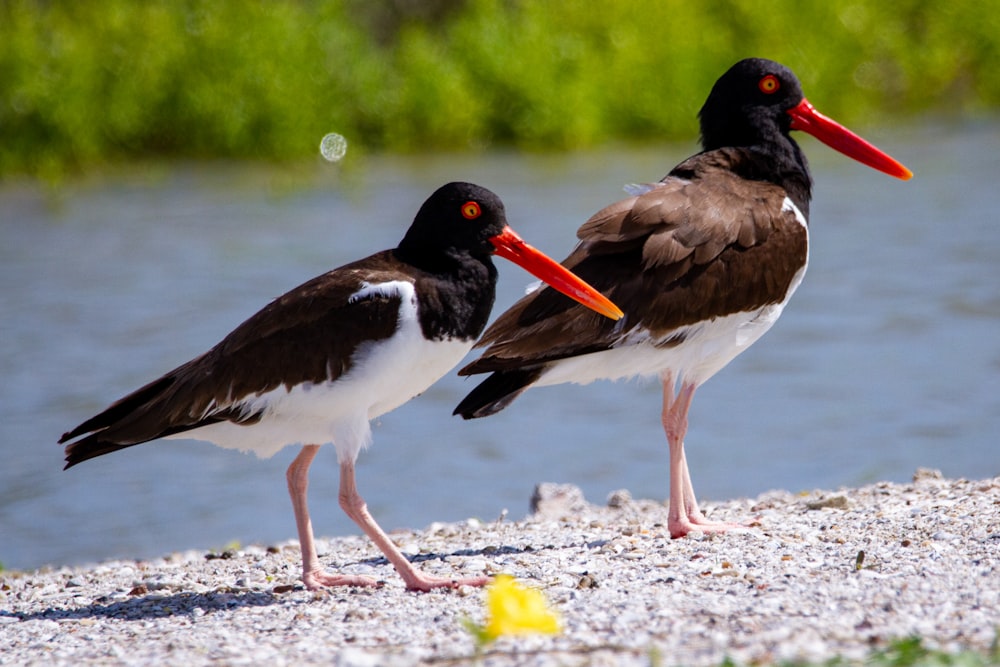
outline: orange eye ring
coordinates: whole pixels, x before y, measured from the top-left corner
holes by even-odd
[[[469,201],[462,205],[461,210],[463,217],[470,220],[478,218],[482,213],[480,205],[475,201]]]
[[[776,92],[780,89],[780,81],[774,74],[768,74],[760,79],[758,83],[759,90],[763,93],[768,94],[772,94]]]

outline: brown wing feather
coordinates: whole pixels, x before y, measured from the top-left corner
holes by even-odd
[[[558,359],[609,349],[637,326],[666,341],[678,327],[782,301],[796,272],[804,265],[807,249],[807,232],[791,211],[782,209],[787,196],[781,187],[757,181],[748,181],[733,171],[733,163],[719,164],[716,155],[703,154],[682,163],[673,173],[644,193],[619,201],[598,212],[577,231],[580,242],[563,264],[613,300],[626,314],[617,324],[585,309],[546,287],[522,298],[487,329],[477,346],[488,346],[482,357],[459,371],[465,375],[537,365]]]
[[[226,410],[245,396],[267,392],[283,384],[288,387],[307,381],[335,380],[351,368],[353,353],[363,341],[390,337],[398,325],[399,297],[378,296],[351,302],[363,279],[373,283],[407,279],[390,268],[388,253],[381,253],[313,279],[277,298],[234,330],[214,348],[111,405],[108,409],[63,436],[62,443],[87,433],[95,433],[97,441],[125,445],[136,444],[224,419],[252,421],[253,417]]]

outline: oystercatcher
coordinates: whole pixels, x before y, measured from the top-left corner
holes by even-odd
[[[626,317],[614,322],[591,314],[543,288],[527,295],[499,317],[476,346],[487,346],[481,357],[459,371],[460,375],[491,373],[454,410],[468,420],[500,412],[528,387],[642,376],[658,376],[663,388],[662,422],[669,445],[670,484],[668,529],[675,538],[694,530],[723,531],[737,526],[708,520],[698,508],[683,450],[689,405],[697,388],[770,329],[802,279],[808,262],[808,216],[812,182],[806,159],[789,132],[800,129],[860,162],[905,181],[913,175],[908,169],[858,136],[816,111],[803,95],[799,81],[787,67],[765,59],[746,59],[733,66],[717,81],[700,112],[702,151],[679,164],[659,182],[631,188],[632,196],[600,210],[578,230],[579,243],[563,264],[622,306]]]
[[[443,579],[418,572],[374,521],[355,485],[355,462],[360,450],[371,442],[370,420],[392,410],[424,391],[461,361],[487,323],[494,300],[497,274],[491,255],[508,258],[550,284],[611,318],[622,314],[611,302],[525,242],[508,227],[501,199],[487,189],[469,183],[450,183],[435,191],[423,205],[397,248],[373,255],[314,278],[271,302],[205,353],[131,393],[61,437],[60,444],[76,439],[65,447],[66,468],[101,455],[160,438],[193,438],[269,457],[288,444],[304,445],[286,472],[301,546],[304,583],[308,589],[340,585],[375,585],[371,578],[325,573],[317,557],[307,504],[308,470],[322,443],[334,443],[340,466],[340,505],[374,542],[412,590],[484,584],[487,578]]]

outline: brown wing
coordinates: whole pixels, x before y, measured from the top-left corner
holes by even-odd
[[[580,242],[563,264],[615,302],[626,314],[617,324],[579,306],[549,288],[541,288],[520,300],[487,329],[477,346],[488,346],[481,358],[459,371],[463,375],[524,367],[611,348],[638,328],[667,343],[678,327],[782,301],[796,272],[804,265],[807,249],[807,231],[786,205],[786,192],[776,185],[742,178],[719,155],[703,154],[684,162],[660,183],[648,186],[648,191],[610,205],[593,216],[577,231]]]
[[[60,443],[90,432],[90,437],[68,446],[67,452],[81,444],[76,456],[94,455],[226,419],[248,423],[256,418],[228,409],[243,397],[269,391],[283,384],[289,387],[305,381],[335,380],[351,368],[353,353],[362,342],[390,337],[397,329],[400,298],[376,295],[360,300],[351,299],[365,281],[376,283],[407,278],[393,269],[390,253],[381,253],[313,279],[277,298],[234,330],[214,348],[125,397],[63,436]]]

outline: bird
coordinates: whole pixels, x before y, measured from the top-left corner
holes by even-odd
[[[700,509],[693,488],[684,450],[689,408],[696,389],[757,340],[773,325],[803,278],[808,262],[809,231],[808,222],[812,180],[805,155],[790,133],[794,130],[807,132],[843,154],[894,177],[908,181],[911,170],[819,111],[805,98],[799,80],[789,68],[767,59],[749,58],[737,62],[716,81],[699,113],[702,150],[679,164],[658,182],[626,187],[630,196],[599,210],[577,230],[577,245],[562,263],[622,307],[626,316],[616,321],[598,318],[541,288],[529,293],[496,319],[476,345],[482,355],[458,371],[461,376],[490,373],[458,405],[453,413],[470,420],[498,413],[530,387],[642,377],[658,378],[663,392],[661,420],[669,448],[668,529],[672,537],[745,528],[740,524],[709,520]]]
[[[154,440],[187,437],[268,457],[288,445],[303,445],[285,473],[301,547],[304,586],[310,590],[339,585],[370,586],[378,584],[372,578],[326,572],[318,559],[307,503],[308,470],[321,445],[334,443],[340,470],[339,504],[399,572],[408,590],[428,591],[434,588],[485,585],[487,577],[456,579],[429,576],[415,569],[373,519],[356,486],[355,465],[359,452],[371,443],[370,420],[391,411],[424,391],[461,362],[485,327],[493,306],[498,273],[491,256],[505,257],[608,317],[622,316],[614,304],[525,241],[509,227],[502,201],[490,189],[457,181],[440,187],[423,203],[398,246],[345,265],[310,280],[268,303],[210,350],[127,395],[61,437],[67,469],[95,457]]]

